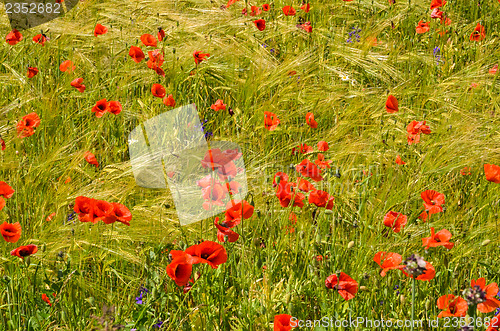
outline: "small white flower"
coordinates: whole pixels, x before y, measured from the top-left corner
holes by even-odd
[[[340,77],[342,81],[349,81],[350,79],[348,75],[342,74],[341,73]]]

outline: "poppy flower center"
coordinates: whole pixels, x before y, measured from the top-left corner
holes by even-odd
[[[29,251],[25,250],[20,250],[19,253],[19,255],[25,257],[23,256],[27,256],[30,255]]]
[[[201,258],[205,259],[206,261],[210,255],[211,254],[201,254]]]

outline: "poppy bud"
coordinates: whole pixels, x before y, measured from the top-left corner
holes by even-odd
[[[364,291],[368,291],[368,288],[365,286],[360,286],[359,290]]]
[[[404,295],[400,295],[400,301],[403,305],[406,301],[406,297],[405,299]]]
[[[492,240],[487,239],[485,240],[481,243],[481,246],[485,246],[489,244],[491,241]]]
[[[350,241],[347,246],[348,249],[352,248],[354,245],[355,244],[354,241]]]

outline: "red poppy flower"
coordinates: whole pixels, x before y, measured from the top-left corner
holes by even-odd
[[[325,284],[328,289],[333,289],[337,290],[342,297],[346,300],[352,299],[356,294],[358,290],[358,283],[345,273],[341,272],[339,277],[335,274],[331,275],[326,279]]]
[[[308,153],[313,152],[313,148],[312,147],[305,144],[301,144],[296,147],[292,148],[292,155],[295,155],[296,151],[302,154],[304,154]]]
[[[82,84],[84,79],[82,78],[76,78],[71,82],[71,86],[75,87],[79,92],[83,93],[85,91],[86,87],[86,86]]]
[[[473,41],[480,41],[484,39],[485,37],[485,28],[479,23],[478,22],[474,30],[470,36],[470,40]]]
[[[138,63],[142,61],[145,57],[144,53],[143,52],[139,47],[135,46],[131,46],[130,50],[129,51],[129,55],[132,59],[134,62]]]
[[[445,311],[442,311],[438,314],[438,318],[447,317],[465,317],[468,309],[467,301],[460,297],[456,297],[451,294],[447,294],[449,295],[444,295],[437,299],[437,305],[439,309],[443,309]]]
[[[220,224],[226,227],[231,228],[239,224],[242,219],[247,219],[252,217],[254,211],[254,207],[244,200],[242,201],[232,200],[227,203],[226,207],[225,216],[225,221]]]
[[[214,224],[218,230],[217,235],[217,239],[221,242],[235,242],[239,238],[239,234],[231,230],[231,228],[224,226],[219,224],[219,217],[215,217]]]
[[[290,324],[292,316],[287,314],[283,314],[279,315],[274,316],[274,324],[273,331],[289,331],[293,328]]]
[[[108,103],[106,99],[102,99],[102,100],[97,101],[95,105],[93,107],[91,111],[95,113],[96,117],[101,118],[106,111],[108,110]]]
[[[68,72],[69,73],[75,70],[76,67],[73,65],[72,61],[68,60],[62,62],[59,67],[60,71],[64,72]]]
[[[307,3],[303,5],[302,4],[301,8],[304,12],[308,13],[310,10],[310,5],[311,4]]]
[[[210,57],[210,54],[208,53],[201,53],[201,51],[195,51],[193,54],[194,60],[196,64],[197,65],[203,61],[204,59],[205,61],[205,57]]]
[[[398,101],[393,95],[389,95],[387,99],[385,107],[387,112],[390,113],[394,113],[398,112]]]
[[[465,167],[461,169],[460,172],[460,173],[462,176],[466,176],[471,175],[471,168],[469,167]]]
[[[228,0],[228,2],[225,7],[228,8],[237,1],[239,0]]]
[[[306,180],[305,179],[299,178],[299,184],[298,189],[304,192],[315,191],[316,189],[313,184]]]
[[[111,203],[113,206],[113,210],[114,216],[116,219],[116,221],[120,222],[128,226],[130,226],[130,222],[132,219],[132,215],[130,211],[125,205],[118,203]]]
[[[395,159],[396,164],[401,165],[403,165],[407,163],[403,161],[402,160],[401,158],[400,155],[397,155],[396,160]]]
[[[214,103],[216,104],[212,104],[210,108],[214,110],[214,111],[225,110],[226,108],[226,104],[223,103],[223,100],[219,99]]]
[[[301,163],[296,166],[296,170],[302,175],[305,177],[309,177],[315,181],[320,181],[323,179],[321,175],[321,170],[317,168],[317,166],[313,163],[308,160],[309,159],[304,159]]]
[[[432,0],[431,3],[430,9],[432,10],[433,9],[444,6],[447,2],[446,0]]]
[[[384,217],[383,221],[385,226],[390,227],[395,233],[399,233],[400,232],[402,228],[404,228],[407,222],[407,216],[397,212],[391,211],[389,211]]]
[[[289,183],[285,181],[281,181],[277,187],[276,195],[280,201],[280,205],[284,208],[288,207],[293,197],[293,206],[296,206],[300,208],[304,207],[304,202],[305,196],[301,193],[295,190],[296,183]]]
[[[2,151],[6,149],[6,145],[5,141],[1,138],[0,137],[0,141],[1,149]]]
[[[21,41],[23,38],[22,34],[16,29],[14,29],[6,35],[6,42],[10,45],[14,45]]]
[[[38,250],[37,246],[32,244],[24,246],[21,246],[11,251],[10,253],[12,256],[16,256],[24,259],[24,257],[29,256],[36,253]]]
[[[487,286],[485,278],[479,278],[479,279],[471,281],[471,287],[479,286],[484,293],[485,291],[486,301],[478,304],[477,307],[478,310],[483,313],[489,313],[493,311],[500,306],[500,301],[495,298],[499,290],[497,283],[491,283]]]
[[[425,125],[426,121],[412,121],[407,127],[407,140],[409,145],[417,143],[421,142],[420,141],[420,133],[429,134],[431,133],[429,126]]]
[[[435,233],[434,227],[431,227],[431,235],[430,237],[422,238],[422,243],[426,250],[430,247],[444,246],[448,249],[451,249],[454,245],[454,243],[450,243],[449,240],[451,239],[452,235],[448,230],[444,229],[440,230],[439,232]]]
[[[3,237],[5,241],[14,243],[18,241],[20,238],[22,232],[22,228],[19,222],[13,223],[11,224],[4,221],[4,223],[0,225],[0,232]]]
[[[262,11],[259,7],[255,6],[251,6],[251,9],[250,16],[255,16],[260,15]]]
[[[265,24],[265,20],[263,19],[257,19],[259,20],[254,20],[253,22],[258,29],[259,31],[263,31],[264,30],[266,26]]]
[[[419,21],[417,28],[416,26],[416,31],[418,34],[422,34],[429,31],[429,22],[425,23],[421,20],[422,21]]]
[[[84,155],[85,159],[88,163],[96,166],[97,168],[99,165],[99,164],[94,154],[89,151],[86,151]]]
[[[292,211],[289,216],[290,223],[292,224],[296,224],[297,222],[297,217]]]
[[[52,220],[56,215],[56,213],[54,212],[52,213],[51,214],[47,216],[46,221],[48,222],[52,221]]]
[[[289,178],[289,177],[286,173],[280,172],[278,172],[274,175],[273,180],[273,187],[276,187],[279,183],[283,182],[288,182]],[[276,179],[278,176],[279,181]]]
[[[231,161],[235,160],[241,156],[241,154],[233,153],[228,153],[227,151],[223,151],[219,148],[213,148],[215,149],[210,149],[206,152],[204,157],[201,161],[201,165],[205,168],[212,168],[213,171],[217,168],[223,167],[230,163]]]
[[[496,64],[491,68],[489,69],[489,73],[493,75],[495,75],[498,71],[498,66],[499,68],[498,64]]]
[[[87,197],[82,196],[78,196],[75,200],[74,209],[73,209],[78,215],[80,221],[83,222],[90,222],[95,223],[98,222],[94,220],[95,216],[94,212],[95,208],[95,200]]]
[[[432,12],[431,13],[431,18],[437,18],[442,19],[443,17],[443,12],[438,9],[440,8],[434,8]]]
[[[263,4],[262,7],[263,11],[269,11],[270,7],[270,5],[268,4]]]
[[[33,39],[34,42],[42,45],[43,47],[47,39],[45,35],[41,34],[37,34],[39,35],[34,36]]]
[[[97,37],[99,35],[103,35],[107,33],[108,32],[108,28],[100,24],[97,24],[95,27],[94,32],[94,36]]]
[[[301,29],[305,30],[306,32],[311,33],[312,31],[312,27],[310,22],[309,21],[302,24],[297,24],[296,26]]]
[[[47,295],[44,293],[41,297],[43,301],[44,301],[50,306],[52,306],[52,304],[49,299]]]
[[[432,265],[432,264],[426,261],[426,269],[424,273],[420,275],[415,278],[416,280],[420,280],[429,281],[435,277],[435,269]],[[404,269],[401,269],[403,273],[407,276],[411,278],[413,278],[412,276],[406,273]]]
[[[141,42],[146,46],[150,46],[155,47],[157,46],[157,41],[155,37],[150,34],[143,34],[140,38]]]
[[[113,114],[115,115],[119,114],[122,110],[122,105],[117,101],[109,101],[108,104],[108,111]]]
[[[38,74],[39,71],[38,68],[34,67],[28,67],[27,73],[27,77],[30,78],[31,78]]]
[[[331,160],[326,160],[325,162],[325,158],[323,154],[322,153],[318,153],[317,160],[314,161],[317,165],[319,167],[322,169],[331,168],[330,163],[334,162]]]
[[[4,181],[0,181],[0,196],[1,196],[8,199],[9,198],[11,198],[15,192],[13,188],[5,182]]]
[[[497,315],[492,318],[490,322],[486,331],[496,331],[500,330],[500,311]],[[499,1],[500,3],[500,0]]]
[[[440,19],[440,23],[446,25],[451,25],[451,20],[450,18],[446,16],[447,17],[441,17]],[[448,30],[445,31],[448,32]]]
[[[427,190],[421,193],[421,197],[424,201],[424,204],[425,210],[429,212],[429,214],[435,214],[443,211],[442,205],[445,203],[445,198],[444,194],[438,192],[433,190]]]
[[[164,62],[164,54],[158,49],[152,51],[148,51],[149,60],[148,60],[147,64],[148,68],[155,70],[160,67]]]
[[[286,6],[282,8],[283,13],[287,16],[294,16],[296,14],[296,10],[291,6]]]
[[[188,262],[191,256],[182,251],[176,251],[172,250],[170,253],[173,258],[172,262],[166,267],[167,275],[172,279],[173,279],[178,286],[185,286],[189,281],[191,276],[192,270],[192,263]]]
[[[329,147],[327,142],[325,141],[319,141],[317,145],[319,151],[324,151],[322,152],[328,151]]]
[[[206,263],[212,267],[213,269],[217,269],[219,265],[224,264],[227,260],[227,253],[224,247],[216,242],[210,241],[205,241],[200,244],[191,246],[185,250],[186,254],[191,255],[193,264],[202,263]]]
[[[500,330],[500,313],[499,311],[491,320],[486,331],[496,331]],[[500,0],[499,1],[500,3]]]
[[[164,87],[160,84],[153,84],[151,88],[151,93],[152,91],[153,96],[161,98],[165,97],[166,93],[166,91]]]
[[[500,166],[492,164],[484,164],[484,171],[486,179],[487,180],[491,182],[499,184],[500,182]]]
[[[21,138],[25,138],[30,136],[34,134],[34,128],[38,127],[40,124],[40,119],[36,113],[34,112],[24,116],[21,121],[17,124],[17,129],[18,137]]]
[[[160,42],[165,38],[165,32],[160,26],[158,29],[157,37]],[[156,48],[156,45],[155,46]]]
[[[176,102],[175,101],[172,95],[172,94],[169,95],[163,98],[163,100],[162,100],[165,106],[168,106],[175,107]]]
[[[327,209],[331,210],[333,207],[333,203],[334,197],[329,195],[327,192],[319,190],[313,190],[309,195],[309,200],[308,200],[310,204],[313,204],[319,207],[325,207],[325,209]]]
[[[264,111],[264,124],[266,129],[270,131],[271,131],[275,130],[280,122],[276,114],[273,113],[268,111]]]
[[[95,222],[102,221],[107,224],[109,224],[113,223],[116,219],[115,217],[114,219],[114,206],[110,203],[106,201],[102,200],[95,200],[93,201],[94,207],[93,211],[95,216],[94,221]]]
[[[224,206],[224,202],[222,200],[226,197],[226,193],[223,186],[218,182],[214,184],[209,186],[202,189],[202,196],[205,201],[203,204],[203,208],[206,210],[211,210],[212,206],[212,205],[223,206]]]
[[[313,113],[309,112],[306,115],[306,123],[312,128],[317,128],[318,124],[314,119],[314,117]]]
[[[399,254],[391,252],[377,252],[374,257],[373,260],[374,261],[382,268],[382,270],[380,274],[383,278],[386,275],[387,271],[396,269],[399,270],[403,269],[405,266],[401,264],[402,262],[402,258]]]

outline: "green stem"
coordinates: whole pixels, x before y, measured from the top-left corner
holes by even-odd
[[[411,331],[413,331],[413,325],[415,318],[415,301],[416,283],[416,279],[414,278],[412,278],[412,300],[411,317]]]

